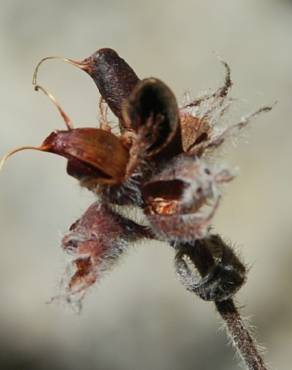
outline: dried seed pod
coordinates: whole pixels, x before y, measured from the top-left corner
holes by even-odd
[[[132,127],[137,133],[138,144],[146,157],[153,157],[159,155],[164,158],[175,155],[182,152],[178,109],[176,99],[171,90],[160,80],[153,78],[149,78],[141,81],[135,88],[129,98],[125,102],[123,113],[123,118],[127,127]]]
[[[125,171],[129,156],[128,151],[116,136],[104,130],[92,128],[79,128],[66,131],[55,131],[48,136],[43,143],[45,150],[62,156],[68,158],[68,173],[76,178],[81,179],[88,177],[95,179],[100,183],[115,184],[123,181],[125,175]]]
[[[69,231],[62,239],[62,248],[71,255],[73,259],[70,265],[67,276],[63,279],[62,283],[65,294],[55,298],[65,298],[68,302],[75,303],[80,306],[81,301],[88,290],[99,278],[117,262],[120,257],[126,250],[128,241],[134,241],[146,237],[152,237],[147,228],[139,225],[132,221],[116,213],[107,204],[100,204],[96,202],[89,207],[79,220],[72,224]]]
[[[98,184],[112,184],[110,185],[120,184],[124,179],[126,172],[126,168],[129,158],[128,150],[117,137],[109,132],[100,129],[90,128],[77,128],[74,129],[55,131],[50,134],[39,147],[32,147],[30,146],[17,148],[4,156],[0,163],[0,169],[8,157],[19,151],[23,150],[30,149],[53,153],[64,157],[68,159],[67,170],[68,174],[82,181],[82,185],[89,188]]]
[[[158,236],[171,241],[175,240],[188,241],[205,237],[207,233],[212,219],[220,201],[220,184],[233,180],[234,175],[227,169],[219,169],[210,165],[205,161],[195,156],[190,156],[185,154],[181,154],[161,168],[159,172],[143,185],[142,192],[145,205],[144,211]]]
[[[119,118],[121,129],[131,129],[131,127],[125,127],[122,117],[122,107],[124,100],[128,98],[134,88],[140,80],[134,71],[125,60],[120,57],[114,49],[107,48],[103,48],[98,50],[88,57],[81,61],[77,61],[72,59],[55,56],[49,56],[42,59],[36,66],[33,77],[33,85],[38,86],[37,79],[38,71],[41,64],[45,61],[55,59],[59,59],[81,69],[90,75],[94,81],[102,97],[106,102],[114,114]]]
[[[91,76],[96,84],[101,95],[107,103],[114,114],[122,121],[122,107],[124,100],[128,98],[132,91],[139,81],[139,79],[133,69],[128,65],[126,61],[119,56],[113,49],[108,48],[104,48],[98,50],[89,57],[80,62],[70,60],[72,62]]]
[[[207,141],[212,130],[208,121],[206,118],[200,118],[193,116],[190,114],[184,113],[181,109],[180,116],[180,120],[182,135],[182,140],[183,148],[184,152],[190,152],[199,156],[202,154],[203,143]]]

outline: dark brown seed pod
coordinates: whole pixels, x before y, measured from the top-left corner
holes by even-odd
[[[143,149],[147,157],[153,157],[163,153],[163,158],[179,154],[182,150],[178,108],[176,98],[172,92],[163,82],[158,79],[153,78],[149,78],[141,81],[135,88],[129,98],[125,103],[123,111],[123,119],[127,127],[131,127],[138,133],[138,139],[144,147]]]
[[[98,50],[89,57],[80,62],[71,61],[76,65],[89,74],[93,79],[102,97],[107,103],[114,114],[122,121],[122,106],[125,99],[127,99],[139,81],[138,77],[134,71],[113,49],[108,48],[104,48]]]

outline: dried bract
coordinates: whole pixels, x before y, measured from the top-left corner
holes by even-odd
[[[96,202],[90,206],[80,219],[70,226],[70,231],[62,238],[62,248],[72,257],[72,263],[67,273],[62,282],[65,290],[63,297],[69,302],[79,304],[89,287],[117,262],[118,258],[128,249],[128,243],[146,237],[151,239],[151,233],[148,228],[140,225],[116,213],[106,204]]]

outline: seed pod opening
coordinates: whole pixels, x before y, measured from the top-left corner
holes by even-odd
[[[138,136],[146,148],[146,155],[153,156],[161,152],[167,147],[172,148],[168,151],[173,151],[173,156],[181,151],[181,146],[178,109],[176,99],[171,90],[160,80],[153,78],[149,78],[143,80],[138,84],[129,98],[126,102],[123,113],[124,119],[127,125],[132,127],[138,134]]]
[[[188,185],[184,181],[178,180],[155,181],[145,184],[142,191],[143,197],[146,207],[144,210],[145,214],[157,214],[168,215],[177,213],[180,209],[181,201],[185,189]]]

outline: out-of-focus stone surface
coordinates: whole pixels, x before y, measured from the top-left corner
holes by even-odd
[[[234,242],[251,268],[248,281],[238,297],[246,316],[252,316],[252,323],[256,325],[259,341],[268,347],[267,359],[273,369],[291,369],[292,293],[290,284],[292,276],[291,214],[292,204],[291,138],[292,130],[292,2],[287,0],[157,1],[151,0],[142,3],[135,1],[32,1],[2,0],[0,18],[0,76],[1,116],[0,147],[1,155],[13,147],[28,144],[39,144],[50,131],[63,127],[62,121],[47,98],[34,92],[31,85],[33,66],[45,55],[62,55],[81,60],[100,47],[114,47],[133,67],[140,77],[156,76],[165,81],[180,98],[187,89],[194,95],[218,86],[223,79],[224,71],[217,59],[217,54],[231,64],[234,87],[231,94],[239,99],[232,114],[232,121],[264,104],[279,101],[272,113],[262,116],[246,131],[236,148],[230,147],[222,157],[228,163],[240,166],[240,176],[227,189],[225,198],[215,219],[215,229]],[[227,347],[224,333],[218,332],[220,324],[211,304],[202,302],[185,291],[176,279],[173,268],[173,250],[162,244],[145,243],[134,249],[122,263],[92,291],[80,316],[73,315],[64,307],[45,304],[58,290],[58,281],[62,275],[64,256],[58,245],[61,235],[94,199],[65,174],[65,161],[55,156],[36,152],[24,152],[10,159],[0,175],[0,218],[1,248],[0,271],[0,368],[7,370],[89,369],[224,370],[237,368],[232,349]],[[54,93],[74,121],[83,125],[95,124],[97,117],[97,92],[91,80],[75,68],[53,60],[42,67],[38,80]]]

